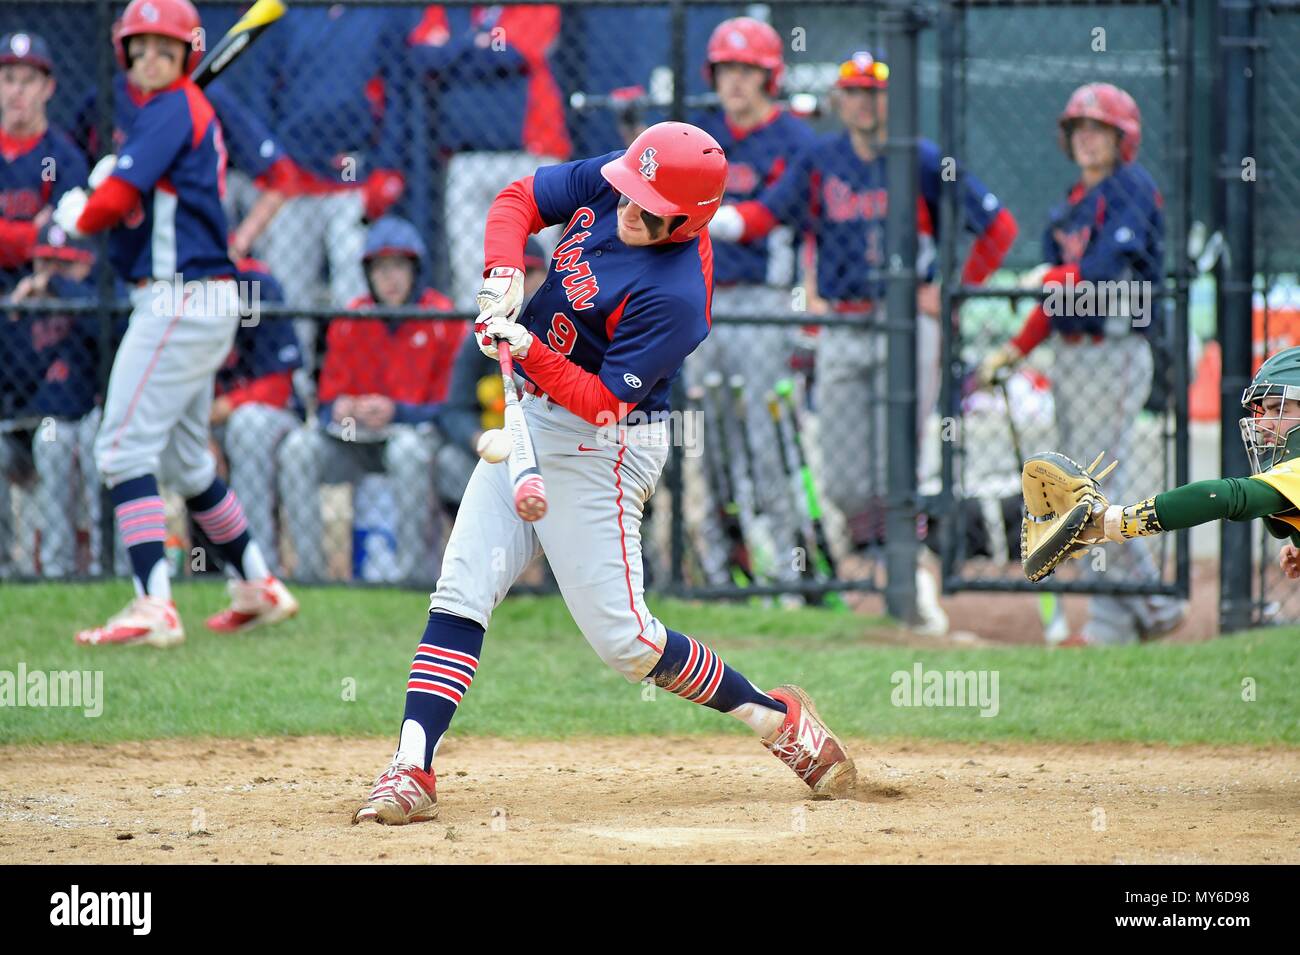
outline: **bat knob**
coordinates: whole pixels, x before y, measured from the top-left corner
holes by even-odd
[[[523,480],[515,490],[515,506],[516,512],[521,519],[527,522],[534,522],[544,517],[547,511],[547,502],[544,483],[540,476],[534,475]]]

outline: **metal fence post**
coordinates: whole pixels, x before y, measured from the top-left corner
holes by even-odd
[[[887,283],[886,306],[888,344],[887,395],[888,422],[886,552],[886,610],[893,618],[910,623],[915,619],[916,589],[918,488],[917,483],[916,287],[918,163],[918,15],[909,4],[899,3],[884,14],[890,50],[891,65],[886,170],[889,192],[886,235]],[[868,413],[866,409],[845,409],[849,414]]]
[[[1216,268],[1218,337],[1222,352],[1221,401],[1221,474],[1238,475],[1249,473],[1249,464],[1242,444],[1237,439],[1241,394],[1252,376],[1252,301],[1254,266],[1254,184],[1242,176],[1242,160],[1254,156],[1255,50],[1259,41],[1255,34],[1255,3],[1251,0],[1220,0],[1219,60],[1223,93],[1222,138],[1218,177],[1226,251]],[[1251,624],[1251,524],[1225,521],[1220,523],[1220,628],[1224,633],[1244,629]]]

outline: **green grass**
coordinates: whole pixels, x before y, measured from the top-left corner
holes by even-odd
[[[1300,634],[1282,630],[1251,633],[1199,645],[1155,645],[1094,652],[1048,652],[1036,647],[943,651],[872,645],[869,620],[812,609],[792,612],[719,604],[702,605],[660,600],[651,605],[667,624],[707,641],[759,686],[798,681],[813,693],[823,714],[842,735],[955,740],[1129,741],[1300,745]],[[288,734],[396,735],[408,662],[425,622],[426,595],[382,590],[300,589],[301,617],[278,628],[247,636],[222,637],[206,632],[201,619],[224,604],[224,590],[211,584],[182,584],[175,594],[190,635],[185,646],[164,652],[148,648],[80,648],[71,641],[76,627],[102,623],[129,596],[128,584],[0,587],[0,671],[98,670],[103,671],[104,713],[95,719],[69,708],[0,707],[0,743],[121,740],[198,735],[229,737]],[[559,598],[511,598],[496,613],[476,681],[455,721],[457,734],[561,738],[569,735],[746,732],[737,722],[659,691],[629,684],[604,666],[584,642]],[[999,712],[983,719],[975,709],[894,706],[892,675],[919,662],[928,670],[990,670],[998,673]],[[1257,700],[1244,703],[1241,682],[1253,678]]]

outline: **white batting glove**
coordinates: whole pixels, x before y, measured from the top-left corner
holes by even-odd
[[[744,232],[744,222],[738,210],[732,205],[725,205],[720,207],[708,224],[710,237],[716,240],[728,242],[739,242]]]
[[[96,163],[88,178],[88,185],[92,191],[97,188],[112,175],[116,167],[117,159],[115,155],[110,154],[103,157]]]
[[[54,211],[52,218],[53,223],[59,226],[69,237],[74,239],[83,237],[83,233],[76,228],[76,224],[85,208],[88,200],[88,194],[85,189],[78,187],[69,190],[61,197]]]
[[[1051,264],[1044,263],[1035,267],[1023,275],[1018,282],[1019,287],[1026,290],[1039,291],[1043,289],[1044,281],[1047,274],[1052,268]]]
[[[977,371],[977,379],[982,387],[992,387],[1003,383],[1009,378],[1015,367],[1024,357],[1017,347],[1010,342],[1006,342],[983,359]]]
[[[485,279],[482,287],[477,294],[477,304],[480,310],[476,323],[481,324],[494,320],[513,322],[518,316],[522,304],[524,271],[511,267],[493,267]]]
[[[493,319],[484,324],[475,326],[480,348],[485,355],[494,360],[498,358],[498,341],[503,340],[509,343],[511,356],[517,359],[526,358],[533,341],[533,335],[519,323],[502,319]]]

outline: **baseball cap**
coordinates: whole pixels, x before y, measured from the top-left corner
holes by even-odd
[[[39,230],[33,250],[33,258],[57,259],[68,262],[93,262],[95,258],[94,247],[87,238],[73,239],[57,224],[49,222]]]
[[[838,88],[866,88],[883,89],[888,87],[889,67],[885,63],[877,59],[869,52],[857,51],[847,60],[840,64],[835,85]]]
[[[44,39],[38,35],[24,32],[13,32],[0,37],[0,65],[11,64],[27,64],[38,68],[49,74],[53,74],[53,64],[48,45]]]

